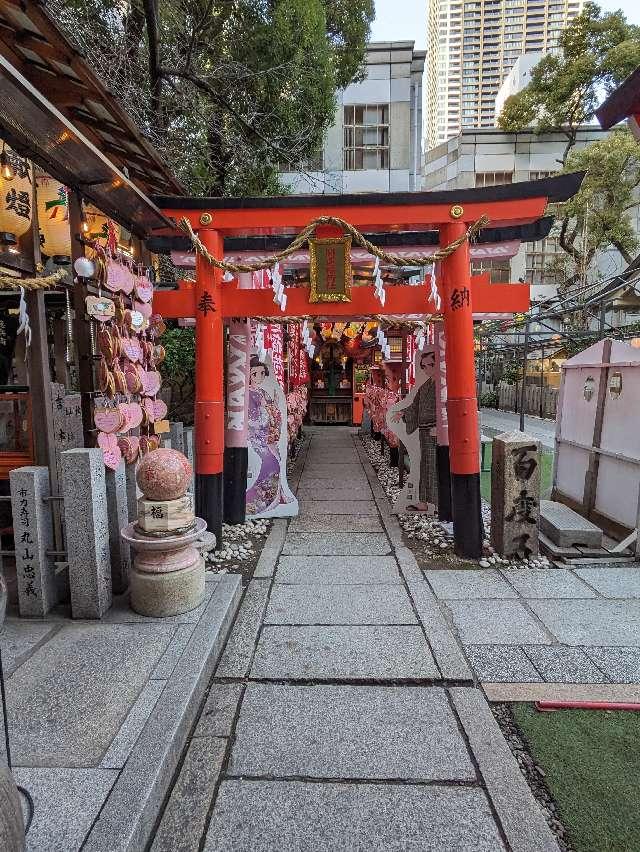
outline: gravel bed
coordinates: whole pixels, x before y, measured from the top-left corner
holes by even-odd
[[[484,542],[484,557],[477,561],[461,559],[455,555],[453,548],[453,525],[419,513],[405,513],[398,516],[399,522],[403,530],[406,544],[412,549],[421,567],[430,569],[445,568],[487,568],[522,569],[531,568],[548,569],[553,567],[546,557],[542,556],[526,559],[509,560],[495,554],[487,537]],[[395,502],[400,491],[398,469],[390,466],[389,461],[382,452],[380,442],[361,434],[362,443],[381,484],[391,503]],[[490,535],[491,510],[488,503],[482,501],[482,514],[486,537]]]
[[[574,852],[570,844],[556,804],[547,786],[542,768],[538,766],[529,751],[526,743],[514,719],[509,704],[492,704],[491,708],[495,718],[515,758],[522,773],[538,803],[549,826],[555,835],[562,852]]]

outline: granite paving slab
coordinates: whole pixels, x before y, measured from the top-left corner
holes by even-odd
[[[245,781],[227,780],[222,783],[207,836],[204,852],[272,852],[276,850],[317,852],[389,850],[393,852],[406,852],[414,849],[423,852],[497,852],[504,849],[484,793],[480,790],[438,786],[308,783],[296,781]]]
[[[122,726],[111,743],[100,764],[101,768],[108,768],[119,769],[123,767],[141,733],[165,686],[165,680],[151,680],[146,683],[136,701],[130,710]]]
[[[348,556],[336,556],[324,561],[316,556],[280,556],[276,576],[276,583],[291,584],[350,585],[390,583],[400,583],[401,581],[396,561],[392,555],[347,557]]]
[[[249,683],[242,703],[227,775],[289,777],[430,780],[476,780],[475,772],[444,691],[438,688],[327,685],[298,686]]]
[[[343,464],[337,470],[336,465],[326,464],[315,462],[311,463],[307,462],[304,467],[301,479],[310,478],[333,480],[339,479],[351,481],[352,478],[359,479],[364,478],[366,482],[366,476],[359,460],[357,463],[349,464]]]
[[[214,682],[211,686],[195,730],[193,736],[227,737],[231,735],[236,712],[244,689],[244,683],[218,683]]]
[[[634,567],[618,567],[612,566],[600,568],[581,568],[574,570],[578,576],[606,598],[619,598],[623,599],[640,598],[640,569],[635,564]]]
[[[606,682],[607,678],[582,649],[560,646],[528,646],[524,650],[542,676],[545,681],[555,683],[561,682],[570,683],[599,683]]]
[[[590,646],[640,646],[640,607],[636,601],[627,601],[592,599],[590,600],[561,600],[529,601],[530,607],[560,642],[567,645]]]
[[[254,579],[249,584],[245,592],[239,612],[224,650],[216,671],[216,677],[247,677],[257,637],[267,602],[270,584],[270,579]]]
[[[198,849],[200,841],[205,830],[208,811],[215,792],[216,784],[226,752],[227,739],[213,737],[199,737],[191,741],[177,781],[172,791],[149,852],[191,852]]]
[[[350,501],[355,502],[372,500],[372,492],[369,485],[364,485],[351,487],[343,482],[336,484],[328,484],[326,480],[320,480],[310,485],[301,485],[297,491],[297,496],[302,499],[309,500],[320,500],[329,499],[339,501]]]
[[[349,533],[345,532],[323,534],[309,533],[287,534],[282,551],[282,555],[315,555],[319,556],[348,555],[352,556],[386,554],[390,553],[391,547],[386,535],[382,534]]]
[[[469,645],[464,649],[478,679],[482,682],[535,682],[543,679],[523,650],[519,646],[505,645]]]
[[[319,476],[312,470],[305,470],[299,481],[297,491],[303,495],[310,490],[318,490],[325,491],[330,495],[335,489],[342,490],[349,490],[356,494],[365,493],[366,499],[370,499],[371,489],[364,473],[353,476],[345,476],[343,467],[339,467],[333,477],[325,476]]]
[[[253,678],[311,680],[383,680],[438,679],[440,675],[421,628],[417,626],[390,627],[384,626],[298,626],[294,627],[265,627],[261,634],[251,672]]]
[[[273,588],[264,620],[264,624],[319,625],[377,625],[417,624],[417,620],[404,587],[400,585],[342,585],[338,586],[320,585],[284,585],[276,584]]]
[[[606,676],[611,682],[622,684],[627,683],[640,684],[640,648],[629,648],[625,647],[613,648],[603,648],[592,647],[584,649],[585,653]]]
[[[520,601],[510,600],[488,600],[474,601],[448,601],[447,606],[452,615],[455,626],[464,644],[506,645],[541,644],[548,644],[552,642],[552,638]]]
[[[473,676],[470,668],[451,628],[448,623],[442,610],[423,577],[416,580],[411,577],[407,580],[412,600],[418,614],[419,619],[423,626],[436,661],[443,677],[449,680],[471,681]],[[402,568],[404,574],[407,570],[404,564]]]
[[[483,570],[424,570],[424,576],[430,584],[436,596],[441,599],[513,598],[517,597],[516,592],[505,581],[497,570],[487,569]]]
[[[289,533],[316,532],[329,533],[347,529],[352,532],[371,532],[384,533],[383,528],[378,517],[371,515],[350,514],[338,517],[334,514],[325,514],[305,512],[291,520],[288,529]]]
[[[10,678],[7,685],[8,713],[10,722],[12,755],[15,763],[24,766],[88,767],[99,763],[175,632],[175,625],[147,624],[96,624],[66,625],[21,666]]]
[[[26,848],[27,852],[75,852],[79,850],[118,774],[115,770],[88,768],[35,768],[13,767],[15,781],[26,788],[33,798],[35,807],[33,822],[28,833]]]
[[[595,592],[579,579],[570,569],[523,569],[511,570],[503,569],[501,573],[507,582],[524,598],[587,598],[596,597]]]
[[[20,619],[7,618],[0,630],[0,645],[2,653],[2,663],[5,677],[9,677],[15,670],[22,663],[55,631],[59,629],[58,625],[50,623],[41,623]]]
[[[372,500],[363,501],[315,499],[299,498],[300,515],[303,516],[310,513],[340,515],[374,515],[378,518],[378,511],[375,502]]]
[[[558,844],[545,819],[538,803],[534,797],[483,695],[478,689],[460,688],[451,688],[450,696],[468,739],[469,744],[486,785],[487,792],[499,817],[510,848],[514,852],[558,852]]]

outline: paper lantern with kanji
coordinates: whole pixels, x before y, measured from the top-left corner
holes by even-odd
[[[88,233],[86,234],[87,240],[98,240],[105,245],[109,237],[109,218],[92,205],[85,205],[85,217],[89,227]]]
[[[14,174],[13,178],[9,180],[0,177],[0,231],[10,233],[18,238],[27,232],[31,226],[32,218],[32,167],[30,162],[9,149],[5,148],[7,160]]]
[[[37,178],[37,195],[38,219],[42,242],[42,252],[48,256],[71,256],[71,240],[68,205],[68,193],[66,188],[58,181],[47,176]]]

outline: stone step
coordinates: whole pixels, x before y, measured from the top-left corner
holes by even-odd
[[[560,547],[570,548],[578,545],[593,548],[601,548],[603,539],[602,530],[570,508],[559,502],[547,500],[540,500],[540,531],[552,542]]]

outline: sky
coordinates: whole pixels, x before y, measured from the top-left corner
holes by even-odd
[[[426,13],[428,0],[375,0],[376,12],[376,18],[372,26],[371,41],[415,40],[417,49],[426,49]],[[636,0],[600,0],[600,7],[607,11],[623,10],[629,22],[640,25],[640,3]]]

